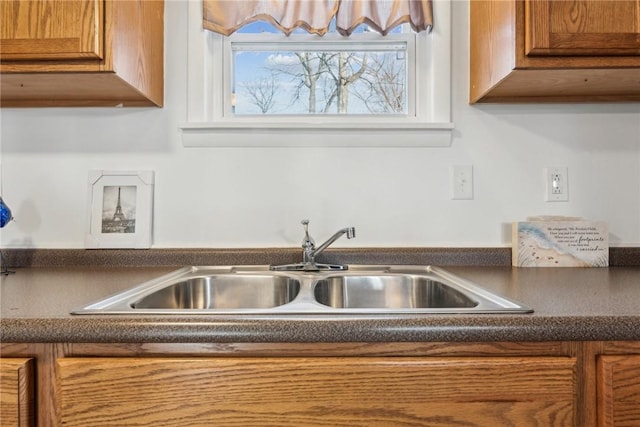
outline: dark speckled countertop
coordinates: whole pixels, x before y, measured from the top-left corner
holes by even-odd
[[[354,316],[292,315],[268,316],[233,316],[211,315],[175,316],[69,315],[72,309],[128,288],[176,269],[172,266],[157,267],[87,266],[19,267],[16,274],[0,278],[0,342],[75,342],[102,343],[131,342],[221,342],[356,342],[501,341],[612,340],[640,340],[640,267],[578,268],[513,268],[509,266],[445,266],[449,271],[533,308],[533,314],[389,315]]]

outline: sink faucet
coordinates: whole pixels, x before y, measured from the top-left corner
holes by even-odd
[[[303,263],[315,263],[315,257],[321,253],[341,236],[345,234],[348,239],[355,238],[355,228],[353,227],[344,228],[338,231],[325,242],[316,248],[315,245],[315,241],[309,236],[308,229],[309,220],[302,220],[301,222],[305,231],[305,235],[302,241],[303,255]]]
[[[326,241],[316,248],[314,238],[309,235],[308,228],[309,220],[301,220],[305,234],[302,241],[303,259],[302,263],[275,266],[270,266],[270,270],[297,270],[308,271],[331,270],[345,270],[349,268],[345,265],[319,264],[315,262],[315,258],[334,242],[343,235],[350,239],[355,237],[355,227],[350,227],[344,228],[339,230]]]

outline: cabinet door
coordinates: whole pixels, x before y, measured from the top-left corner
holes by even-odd
[[[32,364],[31,359],[23,358],[0,358],[0,412],[1,416],[0,423],[3,427],[25,427],[33,425],[34,417],[34,396],[32,370]]]
[[[640,424],[640,355],[606,355],[598,357],[597,368],[598,375],[597,382],[597,394],[598,422],[599,426],[636,427]]]
[[[640,0],[525,0],[526,27],[525,31],[526,41],[526,55],[582,55],[617,56],[640,55]]]
[[[103,58],[103,0],[73,0],[69,1],[53,0],[1,0],[0,5],[0,43],[2,47],[1,60],[39,60]]]
[[[69,426],[200,426],[204,425],[245,426],[340,426],[364,427],[397,425],[416,426],[497,426],[501,425],[534,426],[573,426],[576,394],[576,359],[566,357],[519,357],[449,358],[379,357],[229,358],[64,358],[57,361],[57,399],[60,425]]]

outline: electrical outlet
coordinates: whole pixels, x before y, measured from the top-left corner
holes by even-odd
[[[545,170],[546,188],[545,197],[545,201],[568,201],[568,171],[567,167],[547,167]]]
[[[451,199],[456,200],[468,200],[473,199],[473,169],[472,165],[454,165],[450,167],[450,177]]]

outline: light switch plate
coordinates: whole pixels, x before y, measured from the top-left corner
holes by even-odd
[[[450,180],[451,200],[469,200],[473,199],[473,165],[452,165],[450,168]]]

